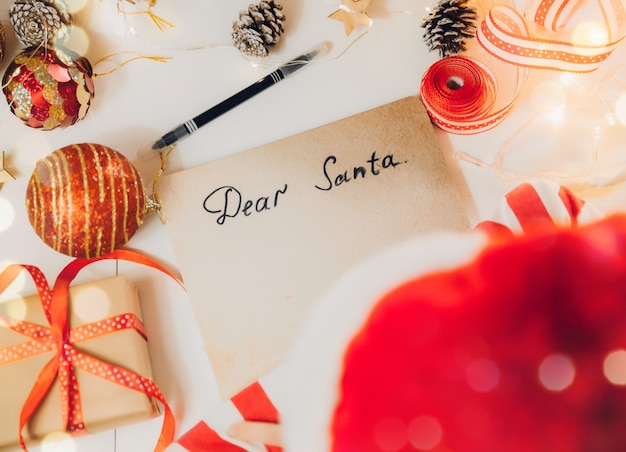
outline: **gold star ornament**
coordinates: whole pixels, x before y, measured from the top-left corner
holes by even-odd
[[[367,13],[367,9],[374,0],[342,0],[342,3],[339,9],[328,16],[329,18],[343,22],[346,36],[350,35],[355,29],[361,26],[371,26],[372,20]]]
[[[16,179],[15,178],[4,166],[4,152],[0,152],[0,184],[12,180]]]

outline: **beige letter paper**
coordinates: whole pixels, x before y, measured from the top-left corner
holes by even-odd
[[[383,248],[412,236],[435,230],[462,230],[468,228],[468,221],[436,141],[430,121],[418,97],[409,97],[316,129],[203,165],[163,177],[160,192],[167,219],[167,227],[222,396],[227,398],[254,381],[283,361],[312,304],[344,271]]]

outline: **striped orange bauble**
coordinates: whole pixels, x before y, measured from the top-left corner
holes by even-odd
[[[56,150],[38,162],[28,183],[26,195],[26,206],[29,220],[36,234],[48,245],[58,252],[71,256],[89,258],[96,257],[112,251],[127,243],[142,223],[146,208],[146,200],[144,186],[137,170],[127,158],[119,152],[104,145],[89,143],[82,143],[66,146]]]

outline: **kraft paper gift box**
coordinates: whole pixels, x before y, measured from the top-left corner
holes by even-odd
[[[76,374],[79,388],[86,431],[92,433],[106,430],[155,417],[160,413],[156,403],[151,397],[77,369]],[[120,276],[69,287],[70,324],[72,328],[116,316],[131,313],[141,319],[141,310],[136,290],[126,277]],[[20,411],[40,372],[53,355],[53,350],[41,354],[4,364],[0,361],[0,404],[2,411],[2,421],[0,425],[0,451],[18,450],[18,434]],[[146,339],[135,329],[125,329],[84,341],[74,347],[105,362],[130,370],[151,379],[152,372]],[[58,379],[22,432],[27,445],[32,446],[42,441],[48,434],[62,430],[62,418]],[[38,295],[0,303],[0,314],[16,320],[24,320],[49,328]],[[0,316],[0,351],[5,348],[30,339],[9,329]]]

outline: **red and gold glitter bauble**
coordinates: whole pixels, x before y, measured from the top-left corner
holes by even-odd
[[[46,244],[59,252],[70,256],[90,258],[111,252],[127,243],[142,223],[146,208],[146,198],[143,183],[137,170],[127,158],[117,151],[99,144],[83,143],[66,146],[56,150],[38,162],[28,184],[26,195],[26,204],[29,220],[34,230]]]
[[[48,130],[71,125],[84,118],[90,106],[91,100],[94,96],[93,70],[90,63],[87,59],[67,50],[41,46],[27,48],[15,57],[6,70],[3,79],[3,90],[12,112],[28,126]]]

